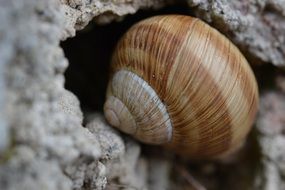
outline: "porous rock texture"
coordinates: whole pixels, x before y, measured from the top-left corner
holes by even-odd
[[[172,158],[150,157],[141,154],[141,148],[138,143],[114,130],[105,122],[102,114],[93,114],[84,120],[88,123],[83,126],[83,116],[78,99],[70,92],[64,89],[64,72],[68,63],[59,44],[61,40],[74,37],[76,31],[84,28],[93,18],[99,23],[107,23],[115,19],[122,19],[125,15],[134,13],[140,9],[157,9],[164,6],[177,3],[177,1],[157,0],[12,0],[0,0],[0,145],[0,189],[25,189],[29,190],[38,189],[115,189],[166,189],[170,187],[179,187],[179,184],[172,183],[169,179],[172,175],[174,164]],[[250,57],[280,66],[285,66],[285,49],[284,45],[285,35],[285,4],[283,0],[245,1],[210,1],[188,0],[189,11],[205,20],[228,36],[233,41]],[[262,102],[256,128],[256,137],[261,155],[258,160],[260,168],[253,177],[251,181],[243,186],[239,186],[235,181],[244,181],[250,171],[254,170],[250,166],[240,171],[243,167],[242,162],[235,162],[235,168],[242,173],[240,179],[236,176],[221,181],[216,173],[221,170],[226,174],[232,172],[232,166],[222,166],[218,163],[204,164],[193,172],[205,186],[216,190],[220,187],[245,187],[253,189],[284,189],[284,167],[285,163],[284,152],[284,116],[285,112],[284,103],[284,76],[280,75],[277,81],[279,87],[262,94]],[[193,182],[192,178],[187,174],[185,178],[188,183]]]
[[[262,156],[261,157],[262,172],[260,172],[256,179],[256,183],[261,187],[263,187],[266,189],[285,189],[285,184],[284,180],[285,172],[285,111],[285,75],[276,75],[276,89],[272,90],[268,90],[262,95],[261,100],[260,111],[259,116],[257,122],[257,128],[259,133],[258,143],[259,141]]]

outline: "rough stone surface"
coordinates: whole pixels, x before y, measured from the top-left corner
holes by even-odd
[[[277,76],[277,86],[279,86],[279,90],[271,90],[264,93],[261,98],[260,113],[257,122],[257,128],[259,132],[259,136],[258,141],[259,141],[262,155],[262,172],[256,177],[256,182],[260,187],[264,187],[264,189],[285,189],[285,182],[284,178],[285,170],[285,130],[285,90],[284,86],[285,76]]]
[[[104,165],[99,161],[92,161],[84,159],[79,159],[71,165],[68,166],[65,170],[65,172],[69,175],[73,182],[73,184],[72,188],[75,189],[104,189],[106,186],[107,182],[106,173],[106,169]]]
[[[66,18],[65,27],[65,32],[63,36],[63,39],[74,36],[76,31],[83,28],[95,17],[98,23],[108,23],[115,19],[120,19],[124,16],[128,14],[133,14],[140,9],[153,8],[159,8],[171,3],[176,2],[172,0],[97,0],[93,1],[85,0],[60,0],[64,9],[65,14]]]
[[[153,158],[143,154],[141,147],[138,143],[129,138],[122,138],[123,135],[112,129],[105,122],[102,115],[92,115],[87,121],[86,127],[82,124],[84,120],[79,101],[73,94],[64,89],[64,72],[68,63],[59,44],[60,40],[75,36],[76,31],[82,29],[93,19],[98,23],[108,23],[115,19],[119,20],[128,14],[133,14],[140,9],[156,9],[178,1],[158,0],[58,0],[10,0],[0,0],[0,152],[0,187],[7,190],[18,189],[30,190],[45,189],[49,190],[60,189],[116,189],[120,188],[131,189],[163,189],[173,182],[168,178],[173,171],[173,164],[177,160],[168,160]],[[249,56],[280,66],[284,66],[285,48],[285,4],[283,0],[236,1],[215,1],[187,0],[192,12],[207,21],[227,35]],[[284,150],[285,81],[284,76],[278,74],[276,78],[278,87],[262,94],[260,112],[257,122],[257,142],[260,147],[260,171],[254,178],[254,184],[248,183],[246,187],[253,189],[285,189],[284,180],[285,163]],[[236,181],[244,181],[242,177],[238,179],[235,175],[231,180],[219,182],[218,174],[222,171],[227,174],[232,172],[232,165],[223,167],[220,163],[211,164],[208,170],[204,163],[194,175],[206,186],[216,190],[221,187],[232,187]],[[241,174],[251,172],[251,167],[245,168],[242,161],[233,164]],[[212,181],[202,180],[210,176]],[[164,175],[155,175],[155,171]],[[189,166],[193,171],[196,167]]]
[[[58,164],[59,164],[57,160],[52,160],[38,159],[35,151],[31,149],[26,146],[17,146],[14,151],[14,153],[7,163],[2,164],[0,171],[0,179],[1,189],[11,189],[15,190],[22,189],[28,190],[29,189],[59,189],[66,190],[71,189],[72,185],[72,181],[64,174]]]
[[[106,168],[106,175],[109,181],[107,185],[107,189],[115,189],[121,186],[126,188],[135,189],[146,189],[147,181],[147,177],[146,173],[147,169],[146,161],[144,158],[140,158],[140,146],[130,138],[126,138],[124,141],[119,137],[117,132],[108,125],[105,121],[102,115],[95,114],[88,117],[90,121],[86,126],[98,139],[100,143],[103,154],[101,157],[101,161],[105,164]]]

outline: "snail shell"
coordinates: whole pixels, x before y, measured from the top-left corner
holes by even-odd
[[[210,158],[220,157],[232,151],[241,144],[252,126],[258,106],[258,88],[254,75],[245,58],[235,46],[219,32],[198,19],[189,16],[171,15],[166,15],[149,18],[134,25],[122,38],[119,42],[114,53],[111,66],[111,77],[108,87],[106,101],[104,107],[105,117],[110,124],[131,135],[142,142],[150,144],[162,144],[174,150],[178,153],[194,158]]]

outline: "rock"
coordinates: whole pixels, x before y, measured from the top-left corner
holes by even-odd
[[[145,8],[159,8],[171,3],[176,2],[172,0],[115,0],[106,1],[100,0],[91,1],[81,0],[73,0],[69,1],[63,0],[61,2],[65,13],[65,31],[62,38],[64,39],[75,36],[76,29],[77,30],[83,29],[94,17],[96,17],[95,21],[102,24],[105,23],[109,23],[116,19],[120,19],[124,16],[128,14],[133,14],[140,9]]]
[[[8,161],[1,165],[0,172],[0,179],[1,189],[5,189],[18,190],[18,189],[25,190],[51,189],[58,189],[67,190],[71,189],[72,185],[72,181],[63,173],[61,168],[56,160],[41,159],[37,159],[37,155],[33,150],[26,146],[17,146],[13,151],[13,155]]]
[[[108,182],[106,188],[115,189],[121,187],[125,188],[146,189],[147,185],[147,162],[144,158],[140,158],[140,146],[135,142],[127,137],[123,142],[123,139],[119,137],[119,135],[117,131],[109,126],[101,114],[93,114],[88,117],[87,127],[94,135],[98,140],[100,142],[101,148],[103,154],[100,158],[102,167],[106,167],[106,175],[104,171],[104,175]],[[92,175],[97,172],[90,171]]]
[[[80,159],[73,163],[74,164],[68,166],[65,171],[69,175],[73,182],[73,189],[104,189],[106,186],[107,182],[105,165],[104,165],[99,161],[91,161],[91,162],[85,159]]]
[[[260,102],[260,111],[259,116],[257,122],[257,128],[260,134],[258,139],[260,146],[262,155],[261,159],[262,163],[262,170],[256,178],[256,184],[263,189],[267,190],[276,189],[285,189],[285,182],[283,178],[285,169],[285,149],[284,145],[285,141],[285,117],[284,119],[285,111],[285,92],[275,91],[272,90],[262,94]],[[279,81],[285,78],[280,76],[279,76]]]
[[[148,181],[147,183],[148,177],[148,161],[140,155],[140,147],[137,143],[130,139],[126,139],[125,144],[125,153],[118,158],[114,159],[109,162],[105,162],[107,169],[108,177],[110,181],[109,182],[107,188],[111,189],[115,189],[121,187],[125,189],[141,189],[143,190],[148,189]]]
[[[124,143],[122,139],[119,135],[118,132],[107,124],[102,114],[94,114],[89,116],[87,120],[89,121],[86,126],[86,128],[90,130],[89,131],[93,133],[94,136],[98,141],[100,145],[102,152],[101,158],[108,160],[113,159],[118,157],[125,152],[125,147]]]

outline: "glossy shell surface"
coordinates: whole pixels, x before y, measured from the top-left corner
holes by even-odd
[[[251,128],[257,111],[258,103],[258,87],[252,71],[245,58],[231,42],[216,30],[198,19],[189,16],[171,15],[163,15],[150,18],[142,21],[133,26],[120,40],[113,55],[110,80],[104,109],[105,115],[110,124],[133,136],[140,141],[150,144],[162,144],[178,153],[194,158],[203,158],[220,157],[232,151],[241,144]]]

